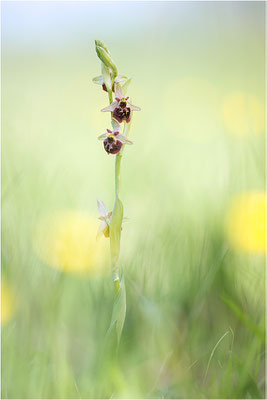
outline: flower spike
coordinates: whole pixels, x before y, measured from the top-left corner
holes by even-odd
[[[132,111],[140,111],[140,108],[130,103],[126,93],[128,87],[131,80],[124,76],[118,75],[118,71],[109,51],[103,42],[96,40],[95,42],[97,55],[101,61],[101,75],[93,79],[96,84],[101,85],[103,89],[108,95],[109,105],[100,111],[111,113],[111,122],[112,128],[107,130],[104,134],[100,135],[98,139],[103,141],[105,151],[109,154],[116,154],[115,161],[115,200],[112,212],[108,211],[103,201],[98,200],[98,205],[100,225],[98,231],[97,238],[102,234],[110,240],[110,250],[111,270],[114,287],[114,303],[109,331],[113,330],[117,338],[116,349],[119,344],[125,318],[126,310],[126,291],[123,276],[119,264],[121,233],[124,220],[124,207],[121,198],[121,183],[120,174],[122,157],[125,144],[133,144],[128,138],[130,125],[126,125],[131,121]],[[122,132],[120,123],[124,122]]]

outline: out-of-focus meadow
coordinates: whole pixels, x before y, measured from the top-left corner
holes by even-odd
[[[264,2],[2,2],[2,340],[2,398],[264,398],[265,277],[264,272],[265,235],[264,130]],[[120,72],[132,78],[128,93],[133,103],[141,107],[143,111],[134,114],[131,129],[134,146],[126,147],[122,162],[122,198],[127,219],[122,232],[121,260],[124,270],[127,294],[127,314],[116,361],[104,350],[104,340],[112,313],[113,290],[109,267],[108,239],[95,240],[98,225],[96,199],[103,199],[111,210],[114,198],[114,157],[107,155],[97,137],[109,127],[109,115],[99,111],[108,104],[107,94],[91,80],[101,72],[94,48],[94,38],[103,40],[109,48]]]

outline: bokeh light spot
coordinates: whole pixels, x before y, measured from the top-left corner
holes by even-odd
[[[265,243],[265,224],[266,202],[266,194],[263,192],[248,192],[234,198],[230,206],[227,218],[227,232],[230,243],[237,249],[245,252],[260,253],[264,253],[266,248]]]
[[[254,134],[258,135],[263,133],[265,124],[264,111],[264,106],[257,97],[253,95],[240,92],[233,92],[225,98],[223,105],[223,113],[225,125],[229,132],[235,135],[240,136],[245,136],[250,134]]]
[[[103,237],[96,241],[96,237],[99,223],[98,219],[81,212],[68,210],[59,212],[42,218],[38,223],[34,232],[33,241],[35,250],[38,256],[46,263],[65,272],[90,275],[102,275],[109,271],[108,250],[108,240]]]

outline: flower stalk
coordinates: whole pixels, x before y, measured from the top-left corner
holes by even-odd
[[[130,82],[126,76],[118,75],[118,71],[109,51],[102,41],[95,40],[96,52],[101,62],[101,75],[93,79],[94,83],[101,85],[103,89],[108,95],[109,105],[100,111],[111,113],[111,120],[112,130],[107,128],[107,132],[99,136],[98,139],[103,141],[104,148],[107,153],[116,155],[115,162],[115,199],[112,212],[108,212],[105,205],[102,201],[98,201],[98,208],[101,215],[101,222],[98,235],[102,232],[105,237],[109,237],[110,241],[111,270],[114,287],[114,303],[111,324],[108,333],[115,329],[117,338],[117,344],[119,343],[121,332],[123,328],[126,310],[126,297],[123,276],[119,265],[120,245],[123,217],[123,205],[120,198],[121,186],[121,175],[120,177],[122,155],[126,144],[133,144],[128,138],[130,124],[133,111],[139,111],[140,108],[130,103],[124,93]]]

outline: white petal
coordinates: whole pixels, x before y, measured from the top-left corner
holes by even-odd
[[[128,101],[127,103],[130,107],[132,111],[140,111],[141,109],[141,108],[132,104]]]
[[[119,134],[115,136],[116,138],[117,139],[123,143],[124,144],[133,144],[133,142],[131,141],[123,135]]]
[[[97,204],[99,213],[103,216],[106,217],[108,216],[108,212],[104,202],[101,200],[97,200]]]
[[[98,140],[105,140],[107,136],[107,133],[105,133],[103,134],[99,136],[98,135]]]
[[[99,237],[103,234],[104,234],[105,229],[107,228],[107,224],[105,220],[103,221],[101,221],[101,222],[98,229],[97,236],[96,238],[99,239]]]
[[[120,130],[120,125],[118,121],[113,118],[112,117],[113,132],[119,132]]]
[[[103,75],[99,75],[101,76],[98,76],[92,79],[94,83],[101,85],[104,84],[104,80]]]
[[[115,101],[114,102],[110,104],[110,105],[106,107],[101,110],[102,112],[106,112],[108,111],[113,112],[116,107],[117,107],[118,103],[119,102]]]

